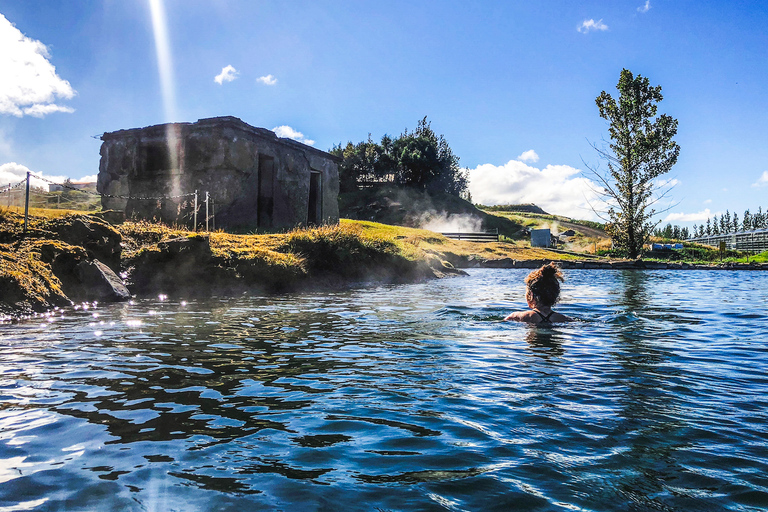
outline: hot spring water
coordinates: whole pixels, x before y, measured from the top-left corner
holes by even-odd
[[[768,508],[768,274],[753,272],[659,271],[567,271],[561,311],[584,321],[545,329],[499,321],[510,311],[524,308],[523,270],[474,270],[469,277],[324,294],[187,300],[174,297],[71,310],[0,328],[0,510],[593,510],[756,510]]]

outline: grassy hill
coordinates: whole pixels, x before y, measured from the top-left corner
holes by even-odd
[[[386,185],[364,189],[356,192],[341,194],[339,198],[340,216],[347,219],[368,221],[392,225],[426,229],[437,232],[453,232],[486,231],[498,229],[500,234],[510,239],[519,240],[527,237],[527,232],[522,224],[513,219],[507,218],[482,211],[469,202],[453,195],[445,194],[430,194],[412,189]]]
[[[341,218],[363,220],[392,225],[426,229],[437,232],[480,231],[499,229],[499,233],[512,240],[526,243],[529,239],[529,232],[533,229],[549,228],[553,235],[569,233],[560,248],[568,251],[592,253],[610,248],[610,241],[601,224],[550,214],[534,204],[508,205],[487,207],[483,206],[478,207],[458,197],[446,194],[431,195],[410,189],[403,189],[391,185],[366,189],[352,193],[342,194],[339,201]]]
[[[578,252],[595,253],[595,251],[607,250],[611,247],[610,239],[601,224],[593,221],[580,220],[558,215],[553,215],[545,212],[535,205],[509,205],[504,211],[497,208],[488,209],[487,213],[507,219],[522,226],[528,230],[549,228],[554,236],[562,235],[563,244],[559,248],[569,251]]]

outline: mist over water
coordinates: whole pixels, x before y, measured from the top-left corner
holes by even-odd
[[[756,510],[768,507],[768,349],[764,343],[768,325],[768,276],[758,272],[655,271],[567,271],[561,311],[583,321],[547,329],[500,321],[510,311],[525,308],[523,271],[484,269],[465,277],[415,285],[379,287],[326,294],[224,297],[196,301],[175,297],[67,311],[56,317],[0,327],[0,506],[5,510],[683,510]]]

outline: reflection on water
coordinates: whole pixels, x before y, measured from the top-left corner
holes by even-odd
[[[233,510],[271,508],[291,510],[445,510],[678,510],[759,509],[768,505],[767,399],[766,347],[768,277],[758,273],[568,271],[560,310],[584,321],[548,328],[500,322],[509,311],[525,307],[521,270],[478,270],[469,277],[416,285],[298,296],[217,298],[187,302],[168,298],[70,311],[54,318],[0,328],[0,510]]]

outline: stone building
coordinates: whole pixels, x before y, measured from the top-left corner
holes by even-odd
[[[205,192],[210,196],[209,215],[213,214],[216,228],[243,230],[279,230],[298,226],[337,223],[339,219],[338,202],[339,183],[338,168],[339,158],[325,152],[287,138],[280,138],[270,130],[253,127],[234,117],[200,119],[197,123],[173,123],[107,133],[103,134],[97,189],[102,195],[103,209],[123,210],[128,218],[135,217],[191,226],[194,210],[194,191],[198,192],[198,225],[205,225]]]

